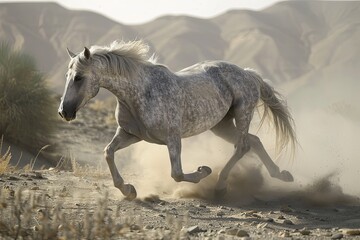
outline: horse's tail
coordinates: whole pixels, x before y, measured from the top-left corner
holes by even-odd
[[[261,120],[260,125],[261,126],[267,116],[271,113],[273,121],[275,126],[276,134],[276,145],[277,153],[280,153],[290,142],[292,151],[292,156],[294,155],[296,143],[297,143],[296,135],[294,127],[295,126],[294,121],[290,113],[286,103],[278,92],[261,78],[261,76],[254,71],[246,68],[247,73],[249,73],[253,79],[257,82],[260,88],[260,97],[264,104],[264,113]]]

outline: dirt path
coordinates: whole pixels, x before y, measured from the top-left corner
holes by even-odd
[[[360,208],[355,204],[323,207],[304,204],[302,199],[277,199],[272,201],[256,200],[249,204],[238,204],[234,202],[179,198],[169,195],[158,196],[152,195],[131,202],[124,200],[120,192],[112,186],[110,176],[102,176],[92,177],[88,175],[76,176],[71,172],[60,172],[52,171],[6,174],[0,176],[1,195],[0,236],[13,235],[17,226],[16,207],[22,211],[21,216],[23,230],[22,234],[30,238],[40,238],[45,230],[44,223],[49,224],[46,231],[55,233],[59,237],[67,237],[81,236],[86,239],[86,232],[92,237],[119,239],[123,238],[138,239],[223,239],[247,238],[256,239],[276,239],[286,237],[298,239],[339,239],[343,237],[360,239]],[[22,200],[18,196],[20,187],[22,191]],[[31,200],[31,196],[37,196],[37,200]]]

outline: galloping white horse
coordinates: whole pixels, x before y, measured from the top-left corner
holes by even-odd
[[[117,97],[118,102],[115,114],[118,123],[118,127],[112,140],[105,149],[105,155],[115,186],[130,200],[136,197],[136,191],[132,184],[125,184],[114,163],[114,152],[142,140],[152,143],[167,145],[171,163],[171,176],[176,182],[184,181],[196,183],[210,174],[212,169],[204,165],[191,173],[183,173],[181,162],[181,139],[199,134],[209,129],[216,135],[235,145],[235,152],[219,174],[215,192],[218,197],[226,194],[226,182],[229,172],[238,160],[251,148],[259,157],[264,164],[271,176],[284,181],[294,181],[292,176],[287,170],[280,171],[278,166],[271,160],[258,137],[247,132],[259,99],[263,101],[265,109],[264,118],[270,110],[272,114],[281,150],[290,141],[294,147],[296,140],[293,124],[293,120],[286,106],[275,91],[256,72],[222,61],[208,61],[199,63],[175,73],[171,72],[166,66],[157,64],[147,57],[149,47],[141,41],[132,42],[114,42],[108,47],[93,46],[85,49],[77,55],[68,50],[71,59],[66,75],[67,79],[63,96],[59,108],[59,113],[65,120],[70,121],[76,118],[76,112],[98,93],[100,87],[106,88]]]

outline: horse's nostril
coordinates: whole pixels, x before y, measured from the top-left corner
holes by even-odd
[[[60,111],[58,112],[59,114],[62,118],[66,118],[66,112],[64,111]]]

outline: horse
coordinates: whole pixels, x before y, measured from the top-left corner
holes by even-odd
[[[212,173],[212,169],[207,166],[202,166],[190,173],[184,173],[182,169],[181,154],[181,140],[209,130],[221,138],[234,145],[234,153],[219,173],[218,178],[214,191],[215,196],[221,197],[226,194],[227,180],[230,171],[237,161],[243,157],[251,148],[260,159],[268,171],[271,177],[287,182],[294,181],[292,174],[285,170],[281,171],[269,156],[259,138],[255,135],[249,133],[249,126],[260,101],[265,106],[262,122],[267,115],[271,115],[275,126],[277,143],[280,149],[284,149],[290,142],[294,148],[296,141],[294,121],[285,102],[278,93],[253,70],[249,69],[244,69],[225,61],[204,61],[174,73],[166,66],[157,63],[153,55],[149,57],[149,46],[141,41],[122,42],[115,41],[108,46],[91,46],[76,54],[67,49],[70,60],[67,71],[65,88],[58,111],[61,117],[68,121],[75,119],[77,111],[81,109],[91,99],[96,96],[100,88],[105,88],[117,97],[117,104],[115,115],[118,125],[116,132],[111,141],[104,149],[104,153],[113,181],[114,186],[120,190],[127,200],[131,200],[137,197],[136,189],[122,178],[114,162],[114,153],[133,144],[143,140],[150,143],[166,145],[168,150],[171,166],[171,177],[177,182],[183,181],[197,183]]]

